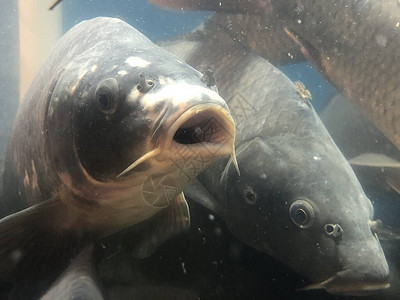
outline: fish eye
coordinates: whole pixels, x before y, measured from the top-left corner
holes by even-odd
[[[118,105],[119,95],[119,88],[117,80],[113,78],[107,78],[102,81],[98,86],[95,92],[95,99],[98,109],[102,112],[106,114],[111,114],[115,112]]]
[[[295,200],[291,205],[289,209],[289,213],[292,221],[296,225],[301,228],[308,228],[312,226],[314,222],[315,218],[315,215],[314,210],[311,204],[305,200]]]

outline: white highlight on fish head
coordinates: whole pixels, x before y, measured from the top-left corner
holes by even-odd
[[[321,159],[321,155],[320,157],[318,154],[313,156],[313,160],[318,161],[322,160]]]
[[[118,70],[118,74],[122,77],[128,74],[128,71],[124,70],[120,70],[119,72]]]
[[[83,70],[80,74],[78,78],[75,82],[73,86],[71,88],[70,93],[71,95],[75,93],[76,90],[79,85],[79,84],[84,77],[88,71],[86,68],[85,70]]]
[[[169,81],[169,83],[159,89],[152,92],[152,90],[143,96],[141,101],[145,108],[153,106],[158,103],[165,100],[169,100],[173,106],[176,106],[190,102],[198,100],[202,100],[205,98],[209,98],[210,102],[221,105],[222,107],[226,107],[225,101],[215,92],[207,88],[194,84],[189,84],[184,81]],[[135,98],[135,92],[135,88],[131,94]]]
[[[98,68],[97,64],[93,65],[91,68],[91,72],[94,73],[97,69]]]
[[[174,84],[176,81],[171,78],[170,78],[163,76],[159,76],[158,79],[159,84],[161,85]]]
[[[132,67],[136,67],[143,68],[148,67],[146,66],[150,65],[150,62],[139,57],[131,56],[126,59],[125,62]]]

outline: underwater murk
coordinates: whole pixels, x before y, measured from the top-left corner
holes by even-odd
[[[397,1],[381,0],[263,0],[257,1],[213,0],[61,0],[0,0],[1,119],[0,138],[1,193],[0,200],[0,299],[400,299],[399,272],[400,254],[400,135],[400,86],[397,82],[400,69],[400,6]]]

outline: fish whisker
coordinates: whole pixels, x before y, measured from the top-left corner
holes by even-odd
[[[231,158],[232,161],[239,176],[240,176],[240,171],[237,160],[236,155],[236,153],[233,145],[232,153],[230,154]]]
[[[313,290],[320,289],[326,289],[327,285],[331,282],[333,281],[338,277],[337,274],[336,274],[321,282],[311,284],[299,289],[301,291]]]
[[[238,174],[240,177],[240,172],[236,157],[235,149],[233,148],[232,152],[230,155],[230,157],[221,175],[220,183],[221,181],[221,183],[225,180],[226,180],[231,163],[233,163]]]
[[[157,148],[145,154],[131,164],[126,169],[116,176],[116,178],[118,178],[124,175],[148,159],[157,155],[162,151],[158,148]]]
[[[344,268],[325,280],[317,283],[314,283],[304,287],[305,288],[298,289],[301,291],[311,290],[322,289],[327,289],[328,285],[337,279],[343,274],[347,272],[348,272],[349,269],[348,268]]]
[[[151,141],[158,135],[161,129],[161,125],[164,118],[168,110],[167,107],[164,107],[163,111],[160,113],[159,117],[155,120],[154,124],[156,127],[152,134],[150,138]],[[154,143],[155,145],[157,144],[155,143]]]

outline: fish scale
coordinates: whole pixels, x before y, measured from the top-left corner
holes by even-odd
[[[331,1],[324,4],[325,8],[320,14],[314,10],[315,1],[302,1],[306,11],[310,11],[307,17],[311,19],[305,23],[306,27],[296,23],[288,24],[288,28],[315,47],[320,57],[314,57],[317,66],[322,66],[322,73],[341,91],[357,104],[360,108],[382,131],[393,143],[400,147],[400,137],[397,132],[398,113],[393,110],[393,105],[397,104],[400,91],[397,83],[393,80],[399,71],[397,61],[400,32],[396,25],[400,17],[400,9],[396,1]],[[339,19],[331,18],[330,11],[336,11],[347,4],[349,6],[340,12],[345,18]],[[332,38],[343,36],[338,42],[339,50],[337,54],[333,50]],[[312,23],[321,17],[325,22],[319,27]],[[317,39],[321,39],[321,43],[313,43]],[[364,26],[370,22],[371,26]],[[375,78],[370,74],[376,74]],[[389,112],[393,111],[392,117]]]

